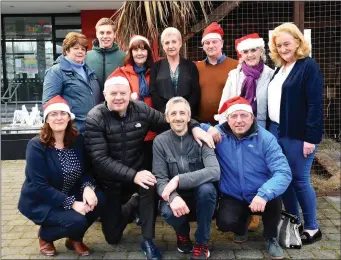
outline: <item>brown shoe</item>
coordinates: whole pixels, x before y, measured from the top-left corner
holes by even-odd
[[[67,238],[65,242],[65,245],[67,249],[71,250],[75,250],[78,255],[83,256],[87,256],[91,254],[90,251],[90,250],[83,242],[79,242],[71,240],[72,239]]]
[[[260,221],[260,217],[257,215],[252,215],[251,217],[250,215],[248,222],[249,220],[248,231],[255,231],[259,226]]]
[[[47,256],[52,256],[56,255],[56,250],[54,246],[53,242],[47,242],[43,240],[39,237],[39,243],[40,249],[40,253]]]

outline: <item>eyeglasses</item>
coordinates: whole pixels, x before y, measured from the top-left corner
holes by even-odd
[[[251,53],[254,53],[258,50],[256,49],[252,49],[248,50],[243,50],[242,53],[247,54],[248,54],[250,50]]]

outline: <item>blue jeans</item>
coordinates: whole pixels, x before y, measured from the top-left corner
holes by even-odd
[[[209,240],[210,236],[210,231],[212,218],[216,207],[217,191],[213,183],[204,183],[196,188],[194,192],[196,194],[192,197],[182,197],[191,211],[195,211],[198,225],[195,234],[195,239],[197,243],[202,244],[207,244]],[[161,214],[167,223],[172,226],[178,235],[184,236],[188,236],[190,231],[189,219],[187,215],[179,217],[175,217],[170,207],[164,200],[161,204]]]
[[[301,207],[304,220],[304,228],[310,230],[318,229],[318,225],[316,217],[316,197],[315,192],[310,182],[310,172],[317,147],[316,145],[315,151],[306,158],[303,155],[303,141],[286,137],[279,137],[279,126],[277,123],[271,122],[269,130],[277,139],[287,159],[292,172],[292,181],[287,190],[282,197],[283,203],[287,212],[297,215],[300,222],[299,206]]]

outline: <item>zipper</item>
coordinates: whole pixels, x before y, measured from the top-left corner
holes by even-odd
[[[181,138],[180,147],[181,151],[180,153],[180,157],[182,168],[183,173],[184,171],[184,166],[182,154],[183,150],[182,144],[183,138],[183,136],[179,137]]]
[[[122,150],[121,155],[121,160],[122,164],[125,164],[125,158],[126,150],[125,143],[126,145],[125,140],[126,134],[124,122],[122,120],[121,123],[121,152]]]
[[[102,54],[103,52],[103,76],[102,74],[103,78],[103,87],[104,89],[104,84],[106,80],[105,74],[106,68],[106,62],[105,51],[104,48]]]

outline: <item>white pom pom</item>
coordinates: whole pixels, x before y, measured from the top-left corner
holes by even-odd
[[[215,113],[214,118],[217,122],[218,121],[220,120],[221,116],[222,115],[216,114]]]
[[[134,91],[131,95],[131,99],[136,100],[138,99],[138,94],[135,92]]]

